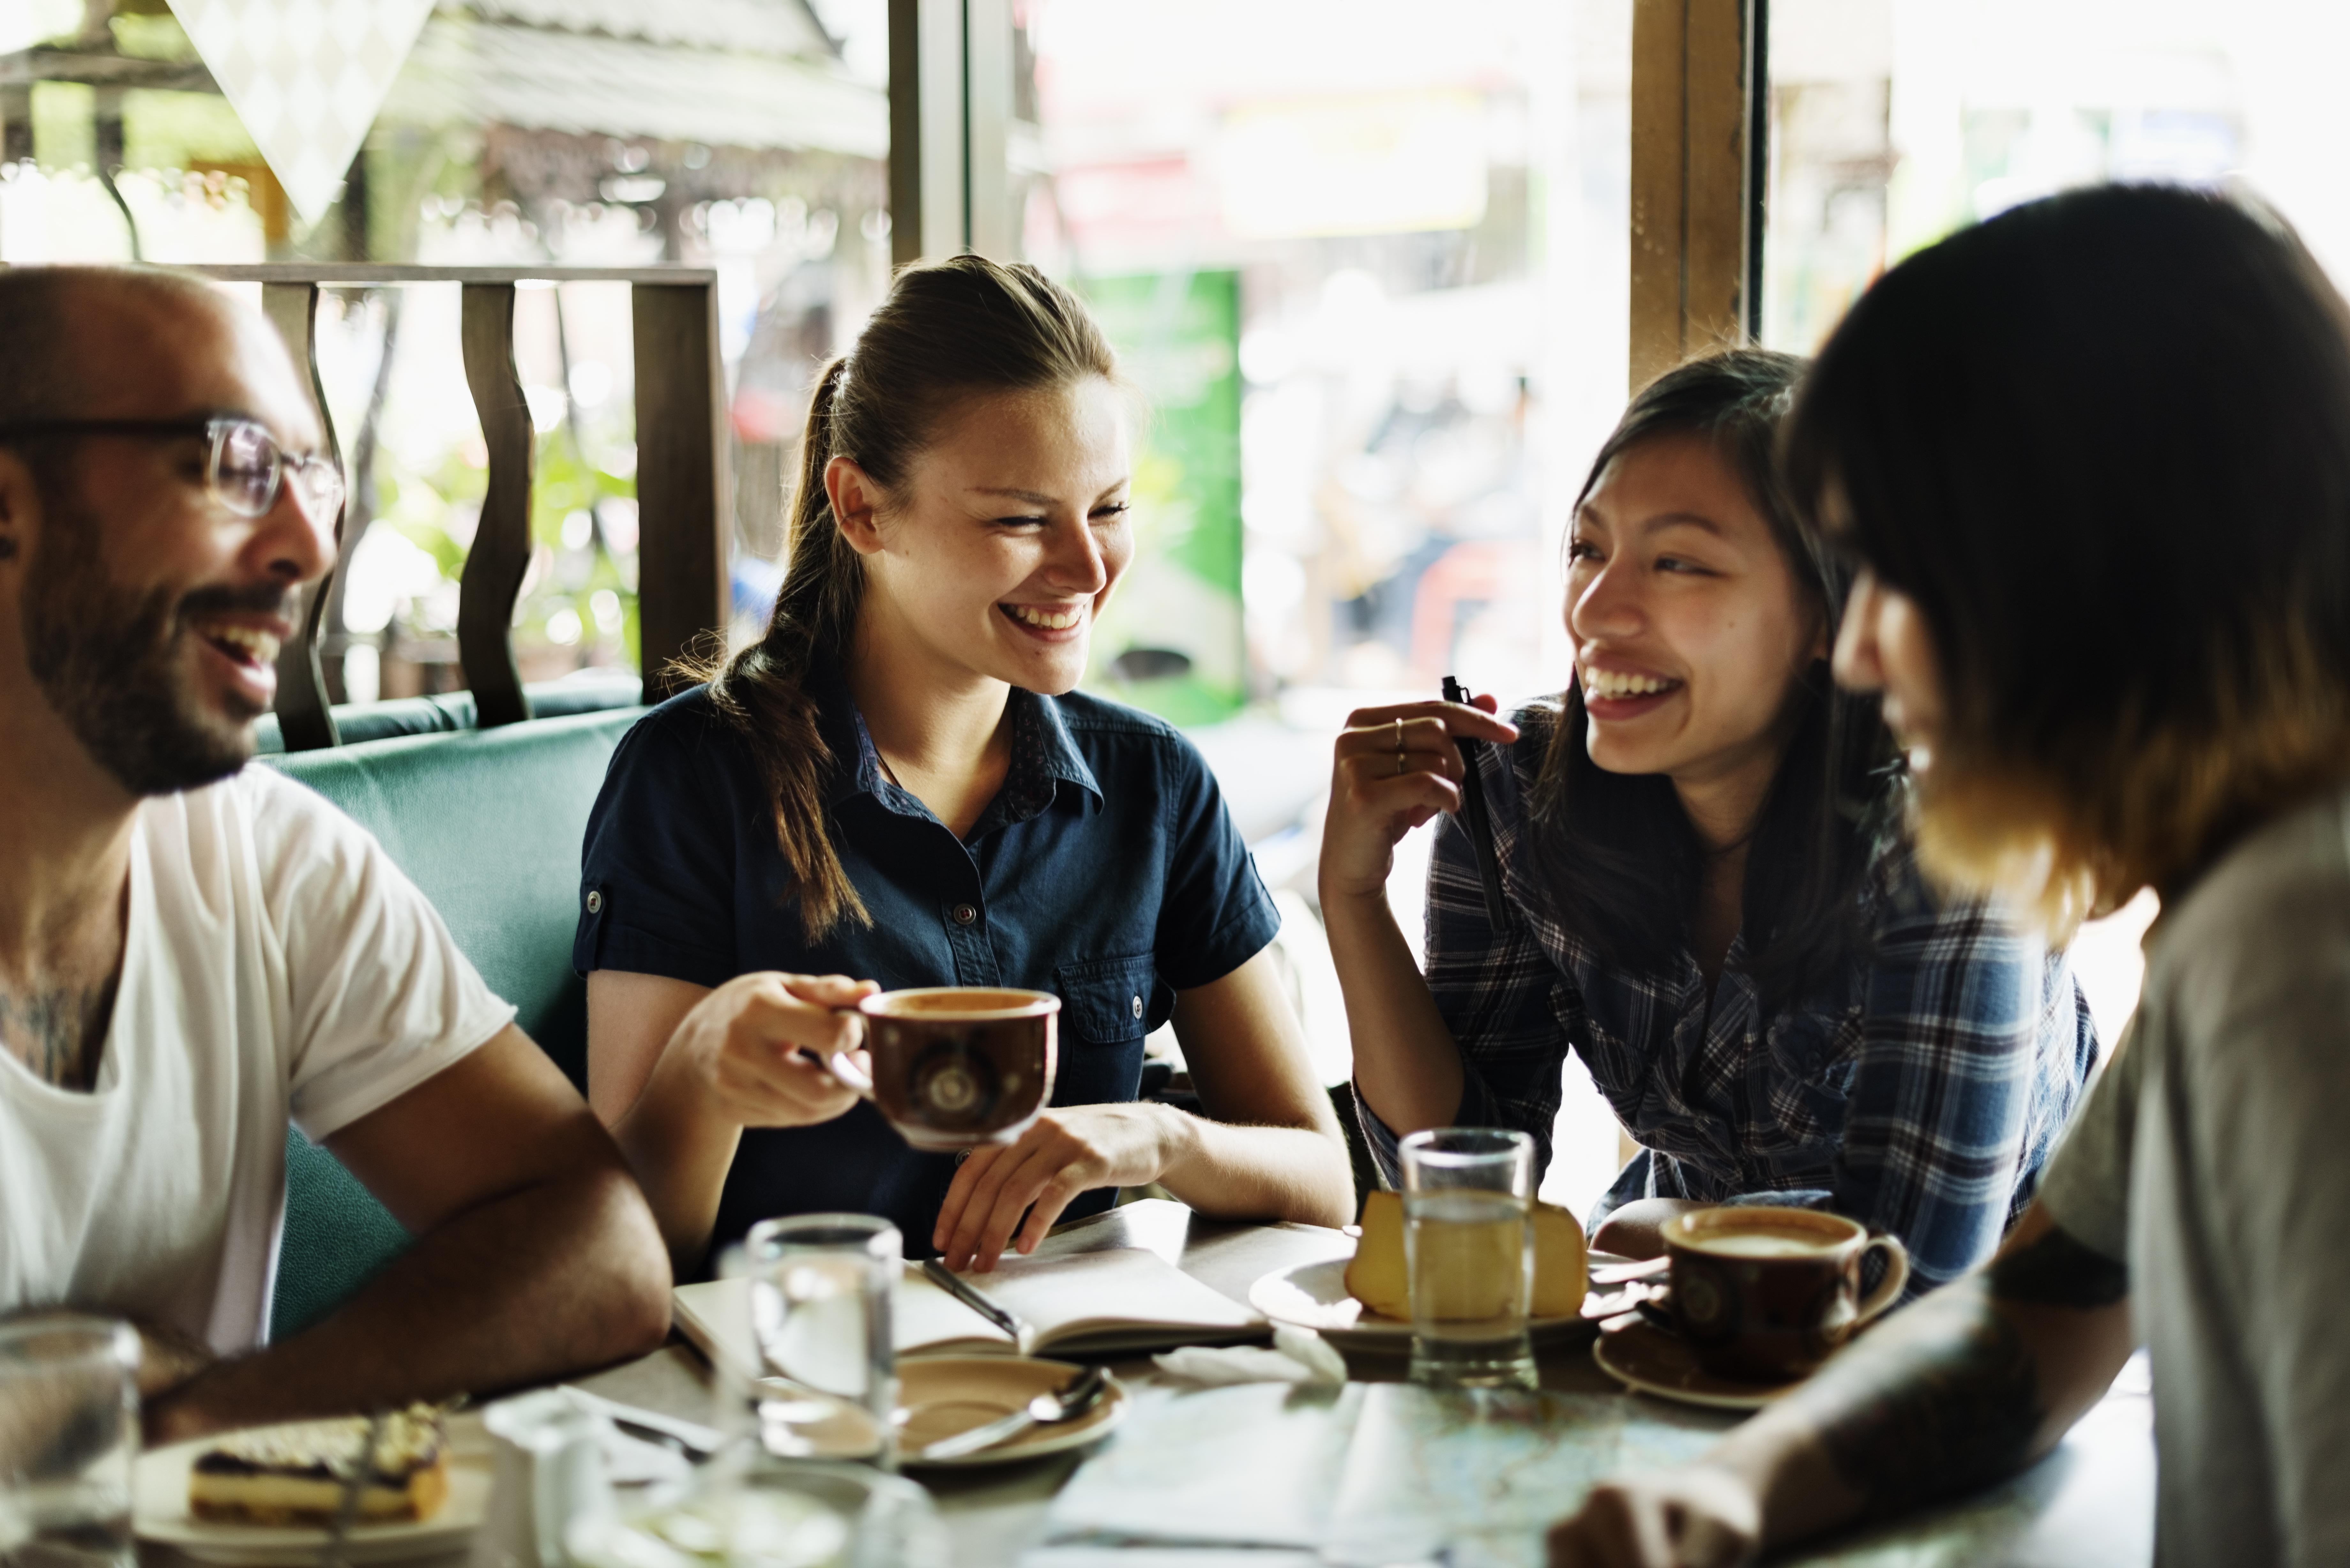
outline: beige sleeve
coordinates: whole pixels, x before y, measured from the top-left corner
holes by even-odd
[[[2065,1233],[2095,1252],[2116,1261],[2127,1260],[2130,1176],[2145,1061],[2152,1048],[2148,1013],[2143,1007],[2109,1056],[2064,1139],[2043,1170],[2038,1191],[2039,1201]]]

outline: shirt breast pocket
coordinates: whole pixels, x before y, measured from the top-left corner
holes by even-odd
[[[1128,956],[1061,965],[1056,971],[1056,989],[1062,1002],[1061,1033],[1072,1044],[1098,1045],[1140,1040],[1170,1016],[1175,993],[1158,980],[1153,954]]]

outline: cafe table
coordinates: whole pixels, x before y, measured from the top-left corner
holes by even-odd
[[[2071,1568],[2140,1568],[2151,1560],[2154,1479],[2150,1399],[2139,1360],[2063,1442],[2030,1471],[1980,1494],[1887,1526],[1843,1533],[1775,1560],[1786,1563],[1916,1568],[2000,1563]],[[1261,1429],[1265,1420],[1301,1422],[1328,1408],[1263,1386],[1181,1397],[1222,1399],[1247,1412],[1252,1432],[1236,1431],[1217,1477],[1221,1434],[1188,1428],[1179,1440],[1200,1451],[1134,1451],[1149,1402],[1193,1386],[1165,1377],[1146,1356],[1107,1363],[1138,1397],[1137,1416],[1094,1449],[993,1468],[912,1472],[931,1492],[945,1522],[955,1568],[1010,1568],[1040,1546],[1057,1524],[1054,1508],[1084,1466],[1111,1463],[1128,1470],[1159,1469],[1197,1489],[1204,1473],[1229,1486],[1228,1503],[1238,1508],[1252,1484],[1274,1484],[1280,1471],[1250,1473],[1243,1454],[1281,1450],[1281,1438]],[[1239,1224],[1211,1221],[1165,1200],[1142,1200],[1064,1231],[1056,1240],[1074,1250],[1146,1246],[1213,1289],[1245,1303],[1251,1284],[1269,1272],[1352,1253],[1353,1240],[1339,1231],[1299,1224]],[[1539,1358],[1543,1389],[1620,1418],[1615,1439],[1651,1426],[1685,1446],[1700,1445],[1742,1418],[1627,1393],[1593,1362],[1587,1337],[1544,1349]],[[581,1386],[618,1401],[703,1420],[711,1408],[710,1371],[693,1349],[674,1341],[648,1357],[579,1381]],[[1350,1386],[1400,1383],[1406,1367],[1398,1357],[1349,1354]],[[1077,1568],[1098,1553],[1066,1544],[1032,1559]],[[1268,1552],[1214,1557],[1219,1568],[1261,1559],[1267,1568],[1287,1568],[1283,1553]],[[1153,1554],[1155,1568],[1176,1568],[1181,1558]]]
[[[1406,1385],[1400,1357],[1348,1354],[1348,1387],[1315,1396],[1265,1385],[1203,1391],[1163,1375],[1146,1355],[1107,1363],[1136,1397],[1125,1425],[1088,1449],[993,1467],[913,1471],[940,1509],[955,1568],[1112,1568],[1123,1541],[1159,1539],[1119,1528],[1118,1508],[1138,1498],[1160,1515],[1199,1520],[1209,1535],[1243,1517],[1290,1519],[1318,1510],[1340,1542],[1324,1560],[1371,1568],[1416,1563],[1539,1562],[1535,1528],[1505,1519],[1482,1550],[1430,1551],[1448,1542],[1412,1540],[1412,1523],[1347,1517],[1357,1474],[1367,1409],[1425,1415],[1430,1397]],[[1887,1525],[1842,1532],[1772,1561],[1846,1568],[1956,1568],[1995,1563],[2068,1568],[2141,1568],[2151,1561],[2154,1480],[2150,1397],[2138,1359],[2055,1450],[2025,1473],[1975,1495]],[[1587,1335],[1544,1348],[1538,1357],[1549,1424],[1495,1422],[1496,1454],[1539,1452],[1553,1474],[1563,1464],[1587,1484],[1626,1459],[1684,1458],[1743,1417],[1627,1393],[1594,1363]],[[1213,1222],[1164,1199],[1144,1199],[1055,1232],[1055,1251],[1145,1246],[1213,1289],[1243,1303],[1254,1281],[1273,1271],[1350,1255],[1354,1241],[1338,1231],[1301,1225]],[[626,1405],[704,1423],[712,1417],[712,1372],[697,1352],[677,1337],[648,1356],[574,1380],[577,1386]],[[1130,1556],[1148,1568],[1296,1568],[1315,1559],[1293,1542],[1291,1551],[1158,1547]],[[1461,1472],[1420,1475],[1419,1484],[1471,1494],[1494,1487],[1492,1513],[1563,1513],[1577,1493],[1506,1496],[1508,1477]],[[142,1544],[144,1568],[185,1568],[178,1552]],[[1442,1510],[1459,1518],[1489,1506],[1480,1495],[1452,1495]],[[1352,1442],[1342,1464],[1309,1461],[1342,1437]],[[411,1568],[461,1568],[463,1554],[415,1562]],[[1387,1487],[1376,1485],[1369,1511],[1398,1505]],[[1396,1426],[1390,1447],[1413,1447],[1409,1427]],[[1460,1436],[1437,1431],[1430,1450]]]

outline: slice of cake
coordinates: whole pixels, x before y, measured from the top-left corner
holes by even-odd
[[[331,1526],[343,1503],[345,1480],[359,1462],[371,1422],[364,1416],[257,1428],[225,1435],[194,1461],[190,1479],[190,1510],[198,1520],[276,1525]],[[437,1408],[421,1404],[385,1417],[352,1518],[355,1525],[429,1520],[447,1496],[446,1435]]]

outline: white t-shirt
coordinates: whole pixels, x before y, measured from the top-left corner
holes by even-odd
[[[289,1118],[316,1142],[385,1105],[488,1041],[514,1017],[459,951],[437,913],[370,836],[309,790],[258,765],[213,786],[142,802],[131,835],[126,936],[118,993],[94,1091],[81,1094],[52,1086],[0,1050],[0,1310],[59,1303],[166,1325],[224,1354],[265,1341],[285,1199],[284,1143]]]

